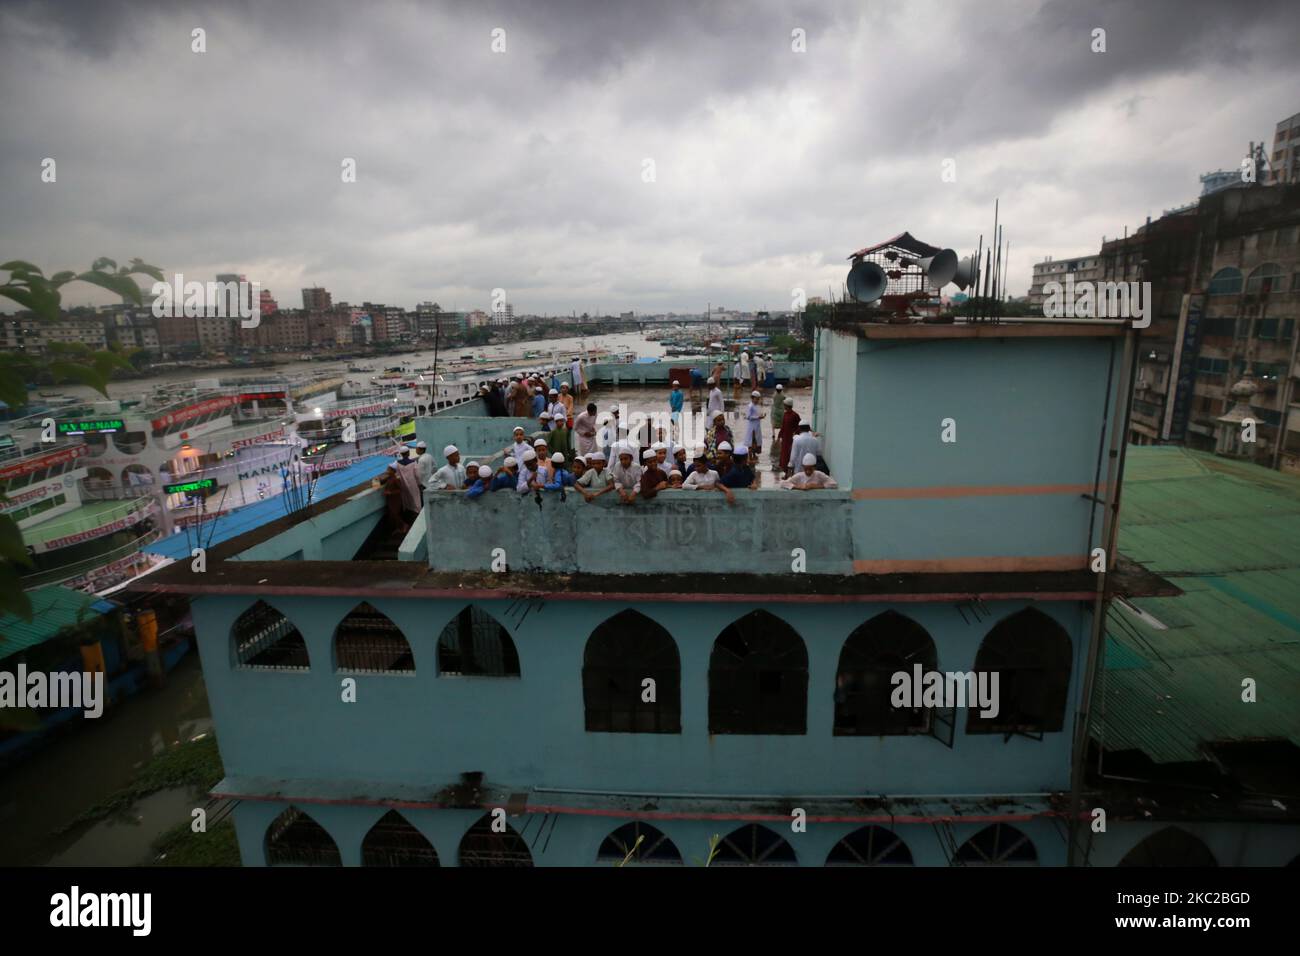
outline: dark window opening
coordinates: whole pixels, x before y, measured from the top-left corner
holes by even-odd
[[[362,865],[373,867],[395,867],[440,866],[439,858],[433,846],[423,834],[395,810],[390,810],[369,830],[362,843]]]
[[[893,611],[887,611],[862,624],[847,639],[841,652],[837,674],[835,697],[834,735],[902,735],[928,732],[931,721],[930,708],[895,707],[891,700],[894,690],[893,676],[901,671],[913,678],[915,665],[919,664],[924,672],[937,671],[937,655],[934,644],[927,631],[914,621]]]
[[[486,611],[472,606],[464,609],[447,624],[439,639],[438,654],[439,676],[520,677],[520,666],[515,646],[507,630]]]
[[[488,813],[472,826],[462,839],[459,850],[459,859],[461,867],[530,867],[534,865],[529,848],[521,835],[508,823],[497,824],[504,827],[504,832],[495,832],[493,828],[494,814]]]
[[[727,627],[716,640],[711,654],[709,676],[709,732],[715,734],[806,734],[806,715],[808,664],[806,649],[800,636],[786,623],[768,612],[760,610],[749,614]]]
[[[657,828],[637,820],[620,827],[604,839],[597,853],[597,863],[620,865],[625,859],[628,864],[663,865],[679,865],[683,862],[680,853],[673,842]]]
[[[987,827],[972,837],[959,848],[953,859],[954,865],[987,865],[1036,864],[1038,857],[1032,841],[1015,827],[1000,823]]]
[[[869,825],[857,829],[839,841],[831,850],[826,861],[826,866],[913,865],[913,857],[907,845],[894,833],[884,827]]]
[[[967,734],[992,733],[1038,735],[1047,732],[1059,732],[1063,727],[1071,670],[1071,642],[1063,628],[1047,615],[1033,608],[1027,608],[999,622],[986,636],[976,656],[975,674],[998,673],[998,714],[981,718],[979,708],[968,708]]]
[[[733,866],[777,865],[797,865],[797,860],[793,849],[785,839],[766,827],[758,824],[748,824],[737,829],[721,840],[712,861],[712,865]]]
[[[590,636],[584,653],[583,678],[585,729],[589,732],[645,733],[680,733],[680,660],[676,644],[665,629],[638,611],[626,610],[603,622]],[[654,681],[654,701],[646,702],[643,682],[648,678]]]
[[[1177,827],[1167,827],[1148,836],[1130,850],[1116,865],[1126,867],[1218,867],[1217,862],[1212,853],[1200,839]]]
[[[385,615],[365,601],[349,613],[335,631],[337,665],[339,671],[367,673],[414,673],[415,667],[411,647],[400,629]]]
[[[283,614],[260,600],[238,617],[232,630],[237,666],[244,668],[300,671],[309,669],[308,651],[303,637]]]
[[[265,849],[268,866],[342,866],[340,853],[333,839],[323,827],[308,815],[294,806],[290,806],[275,819],[268,828],[265,843]]]

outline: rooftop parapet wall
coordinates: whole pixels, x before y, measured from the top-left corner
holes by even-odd
[[[542,492],[540,506],[535,496],[502,491],[469,500],[459,493],[427,492],[429,566],[440,571],[483,571],[492,569],[495,549],[503,549],[508,571],[601,574],[707,573],[754,573],[788,574],[795,570],[793,549],[803,549],[807,574],[852,574],[851,502],[847,492],[829,491],[801,494],[778,490],[738,491],[734,507],[719,492],[663,491],[655,499],[624,506],[611,494],[590,502],[570,490],[563,501],[557,492]]]

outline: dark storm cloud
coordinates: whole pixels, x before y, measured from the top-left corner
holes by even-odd
[[[875,3],[343,2],[207,3],[88,0],[0,5],[0,80],[6,91],[0,128],[0,256],[33,257],[52,269],[86,264],[97,255],[138,256],[199,277],[234,268],[259,278],[286,304],[298,304],[298,288],[319,281],[345,299],[487,307],[491,288],[504,287],[519,310],[702,308],[705,302],[785,308],[795,287],[815,296],[840,283],[848,251],[902,230],[964,249],[991,225],[992,199],[999,196],[1013,242],[1012,287],[1023,288],[1035,257],[1093,252],[1100,238],[1195,196],[1198,172],[1237,163],[1248,139],[1271,135],[1272,123],[1295,111],[1297,4],[1008,2],[1004,3]],[[58,159],[58,184],[38,180],[43,157]],[[207,30],[208,53],[190,53],[190,30]],[[357,159],[358,182],[340,183],[342,158]],[[1095,26],[1107,30],[1105,54],[1088,49]],[[791,52],[791,30],[806,31],[808,53]],[[957,183],[939,181],[944,158],[956,161]],[[489,48],[495,28],[505,29],[506,54]]]

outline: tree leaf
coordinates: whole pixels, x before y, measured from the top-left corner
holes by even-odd
[[[58,383],[69,379],[93,388],[101,394],[108,398],[107,387],[108,381],[107,376],[103,375],[93,368],[68,362],[57,362],[50,365],[48,369]]]
[[[76,276],[76,272],[69,270],[65,270],[57,273],[50,277],[48,281],[51,285],[56,287],[74,279]]]
[[[12,260],[0,265],[0,270],[10,271],[14,273],[33,273],[37,275],[43,275],[42,270],[33,264],[22,260]]]
[[[138,258],[133,258],[129,267],[124,267],[119,273],[124,275],[137,274],[144,274],[149,276],[159,282],[165,282],[166,280],[161,269],[155,266],[147,264]]]
[[[33,611],[30,600],[21,587],[21,578],[15,565],[9,562],[0,561],[0,613],[10,614],[30,622],[33,616]],[[4,635],[0,635],[2,641]]]
[[[115,275],[102,272],[92,271],[80,274],[76,278],[104,288],[117,294],[124,299],[128,299],[136,304],[142,304],[141,290],[136,282],[127,276]]]
[[[2,367],[0,371],[0,400],[9,405],[11,409],[17,409],[27,403],[26,377],[13,367]]]
[[[96,259],[92,265],[92,271],[101,271],[106,267],[110,269],[117,269],[117,263],[112,259],[105,257],[101,257]]]
[[[0,557],[29,567],[33,567],[33,561],[26,549],[22,534],[15,521],[7,515],[0,515]]]

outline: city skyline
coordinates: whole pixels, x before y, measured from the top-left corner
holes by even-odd
[[[496,288],[523,314],[702,312],[710,302],[741,310],[789,310],[799,288],[809,298],[839,293],[850,251],[902,231],[965,254],[991,238],[995,197],[1010,244],[1008,294],[1025,295],[1035,261],[1094,253],[1102,242],[1197,197],[1201,172],[1236,167],[1251,140],[1271,145],[1274,125],[1296,111],[1291,44],[1300,13],[1282,3],[1258,5],[1250,19],[1214,3],[1095,6],[1027,2],[985,7],[922,4],[884,11],[839,4],[802,15],[773,4],[618,10],[574,3],[537,10],[515,3],[425,9],[379,2],[355,19],[344,5],[160,5],[14,3],[0,13],[0,73],[9,89],[39,89],[40,95],[10,101],[0,133],[0,203],[23,229],[0,238],[0,257],[30,259],[47,270],[86,267],[96,256],[141,257],[171,274],[245,273],[291,308],[301,288],[323,285],[337,300],[489,311]],[[87,285],[66,287],[67,307],[114,301]],[[46,158],[56,161],[56,181],[41,181]],[[1092,52],[1097,27],[1105,29],[1106,52]],[[355,160],[356,182],[341,181],[347,159]],[[192,52],[195,28],[202,28],[205,52]],[[998,47],[1019,50],[1016,60],[989,54]]]

